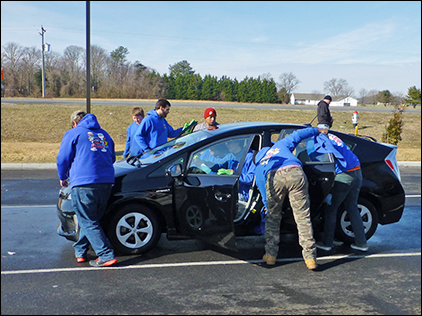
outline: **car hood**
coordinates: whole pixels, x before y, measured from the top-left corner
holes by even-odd
[[[116,178],[136,170],[138,170],[138,167],[132,165],[126,162],[127,159],[123,159],[116,161],[114,164],[115,178]]]

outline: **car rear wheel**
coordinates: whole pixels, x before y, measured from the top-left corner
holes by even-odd
[[[368,240],[372,237],[376,230],[378,225],[378,216],[375,207],[368,201],[366,199],[360,198],[358,202],[358,207],[363,223],[365,231],[366,239]],[[355,236],[352,227],[351,222],[346,210],[341,210],[339,214],[337,221],[337,226],[336,235],[338,239],[344,242],[349,243],[353,243],[355,240]]]
[[[162,228],[157,216],[151,209],[142,205],[131,204],[123,207],[121,210],[116,213],[109,223],[108,228],[108,235],[110,242],[116,251],[123,254],[141,254],[146,252],[153,248],[158,242],[162,232]]]

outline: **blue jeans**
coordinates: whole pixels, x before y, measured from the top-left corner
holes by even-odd
[[[362,183],[362,176],[361,169],[358,170],[336,174],[334,185],[330,192],[332,194],[331,205],[327,205],[325,209],[324,224],[323,244],[328,247],[332,247],[335,233],[337,213],[342,201],[344,205],[350,219],[354,234],[355,234],[355,243],[360,246],[366,246],[367,242],[364,230],[364,225],[357,206],[359,194]]]
[[[80,230],[79,240],[73,245],[76,257],[84,257],[90,244],[100,260],[107,261],[114,259],[114,252],[100,224],[100,222],[106,210],[107,202],[111,192],[112,184],[108,183],[103,183],[99,184],[92,184],[74,187],[71,190],[72,204],[78,219]]]

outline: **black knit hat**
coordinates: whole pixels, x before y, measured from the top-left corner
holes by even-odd
[[[327,95],[323,98],[328,100],[331,101],[332,101],[332,99],[330,95]]]

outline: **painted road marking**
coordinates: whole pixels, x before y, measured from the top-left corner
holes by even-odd
[[[44,269],[22,270],[1,271],[1,275],[26,274],[64,272],[74,272],[89,271],[110,269],[115,270],[138,269],[146,269],[180,267],[205,266],[218,265],[250,264],[258,264],[264,262],[261,260],[228,260],[230,261],[193,262],[177,263],[155,264],[151,264],[135,265],[120,267],[84,267],[66,268]],[[382,254],[360,255],[342,255],[322,257],[318,258],[318,261],[332,260],[349,259],[383,258],[400,257],[421,256],[421,252],[417,252],[413,253],[398,253]],[[286,262],[303,261],[303,258],[285,258],[281,259],[277,259],[276,262]]]

